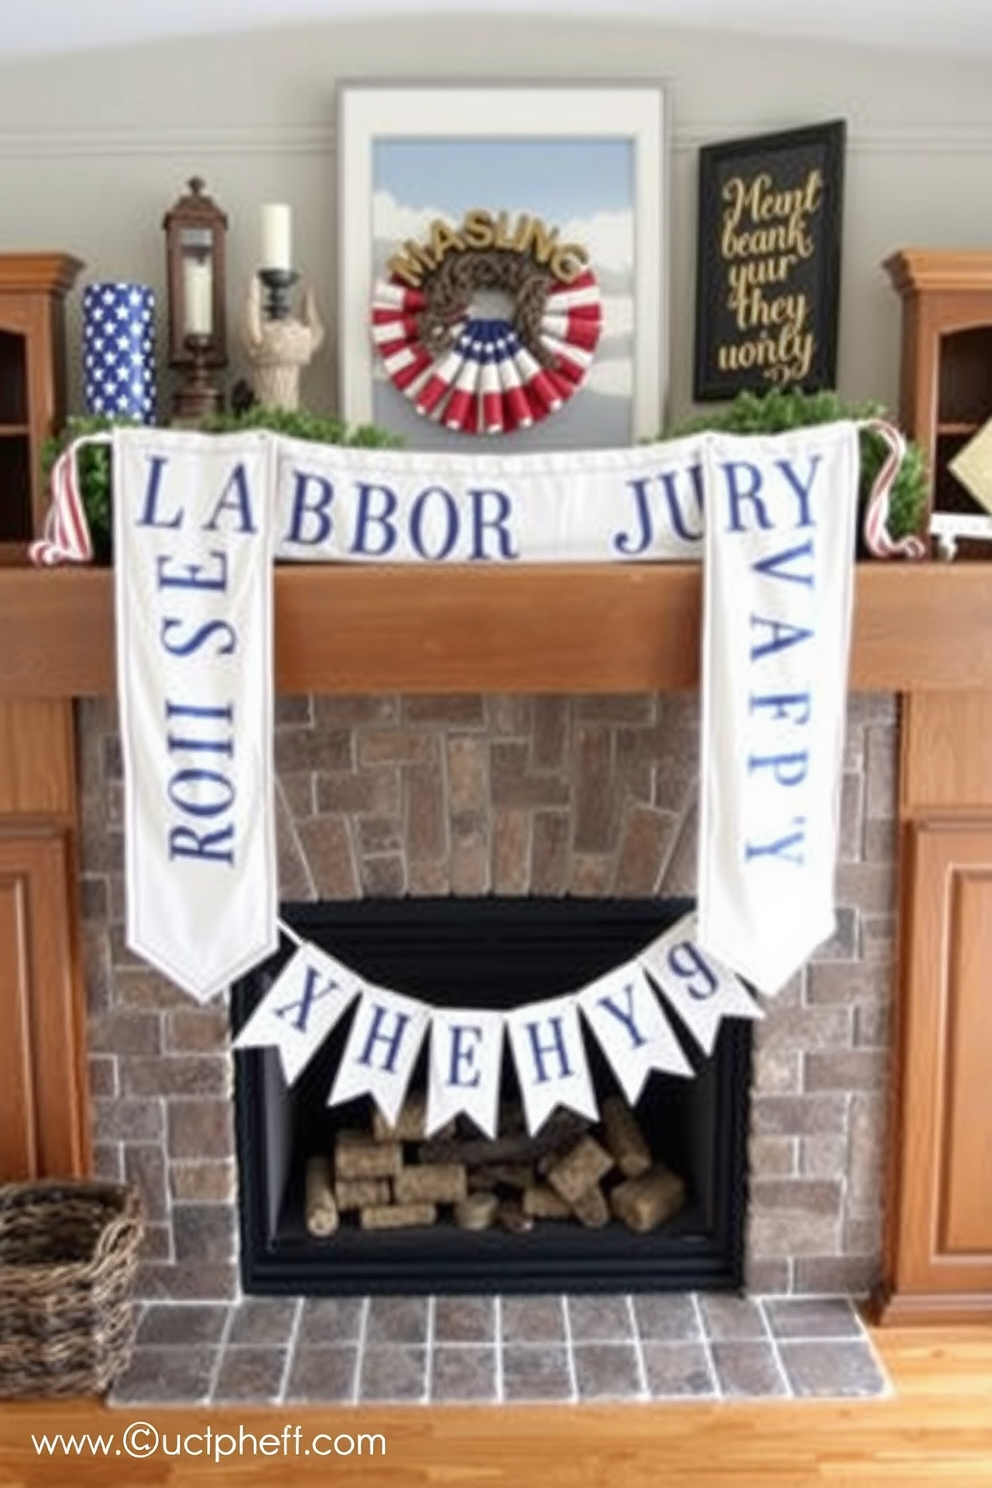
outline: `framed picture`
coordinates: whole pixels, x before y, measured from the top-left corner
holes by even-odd
[[[694,376],[694,397],[698,400],[730,399],[739,391],[795,386],[810,392],[835,386],[840,273],[845,122],[835,122],[705,147],[699,151],[699,189]]]
[[[473,451],[622,447],[657,433],[663,422],[667,373],[667,146],[663,89],[659,85],[440,86],[344,84],[339,91],[339,322],[341,414],[350,422],[380,424],[403,436],[409,448]]]

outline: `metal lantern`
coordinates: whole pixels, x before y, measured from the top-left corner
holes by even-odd
[[[163,222],[169,295],[169,366],[184,367],[193,360],[186,342],[190,335],[206,335],[211,343],[205,360],[210,367],[227,367],[227,267],[226,262],[227,218],[205,189],[207,183],[196,175],[188,182],[189,190],[165,215]]]
[[[219,407],[222,399],[207,370],[221,369],[227,366],[226,291],[226,244],[227,218],[206,191],[204,179],[195,176],[188,181],[189,190],[166,214],[162,223],[166,236],[168,305],[168,363],[183,373],[183,383],[174,402],[178,416],[196,418]]]

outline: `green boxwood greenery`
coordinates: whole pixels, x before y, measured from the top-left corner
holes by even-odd
[[[377,425],[349,426],[341,419],[304,410],[284,410],[254,406],[243,412],[211,415],[195,426],[204,432],[225,433],[263,429],[298,439],[327,444],[371,448],[401,447],[402,439]],[[110,445],[85,446],[79,453],[78,462],[80,493],[90,526],[96,562],[110,562],[112,548],[112,466]],[[76,439],[118,427],[134,426],[135,420],[95,415],[77,415],[69,418],[60,433],[46,442],[42,451],[43,471],[46,483],[58,454]]]
[[[266,430],[292,438],[325,444],[373,448],[400,448],[403,442],[400,437],[376,425],[350,426],[338,417],[316,413],[303,409],[294,410],[276,409],[256,405],[240,413],[219,413],[204,419],[197,427],[205,432],[229,433],[252,429]]]
[[[809,393],[799,390],[774,388],[763,394],[745,390],[725,405],[680,420],[665,428],[658,438],[668,439],[713,429],[738,434],[773,434],[807,426],[846,420],[861,420],[887,416],[882,404],[870,401],[850,402],[831,390]],[[894,539],[922,531],[928,498],[928,476],[923,450],[916,444],[907,440],[907,451],[892,486],[889,527]],[[872,485],[889,451],[882,437],[870,429],[860,431],[861,478],[860,485],[862,504],[866,503]]]

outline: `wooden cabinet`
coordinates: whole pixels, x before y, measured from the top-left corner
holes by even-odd
[[[84,988],[78,941],[75,847],[76,809],[72,704],[64,700],[0,700],[0,1182],[34,1177],[83,1175],[90,1163],[89,1114]]]
[[[904,249],[889,257],[884,266],[902,299],[902,338],[899,418],[901,425],[925,450],[931,474],[931,508],[938,512],[977,514],[983,511],[947,466],[992,414],[992,252]],[[959,545],[959,556],[992,558],[992,544],[966,540]]]
[[[992,1320],[992,861],[992,780],[984,765],[992,716],[992,694],[921,694],[906,700],[903,719],[901,949],[895,1013],[885,1274],[880,1316],[890,1324]]]
[[[0,825],[0,996],[4,1033],[0,1043],[0,1181],[51,1175],[72,1176],[87,1170],[89,1112],[85,1108],[86,1083],[80,1068],[85,1039],[73,986],[71,949],[66,904],[71,882],[68,834],[43,823],[36,827]]]
[[[65,363],[64,298],[83,265],[65,253],[0,254],[0,561],[15,561],[24,556],[28,542],[41,532],[46,500],[41,471],[41,451],[44,440],[63,423],[65,409]]]

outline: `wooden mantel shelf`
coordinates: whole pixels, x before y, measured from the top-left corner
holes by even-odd
[[[702,575],[695,565],[561,565],[523,568],[343,567],[279,567],[275,576],[277,688],[281,692],[629,692],[695,688],[698,683]],[[992,578],[985,564],[858,565],[851,688],[878,691],[992,690]],[[0,568],[0,698],[82,697],[109,692],[114,688],[113,583],[109,570],[44,571]]]

